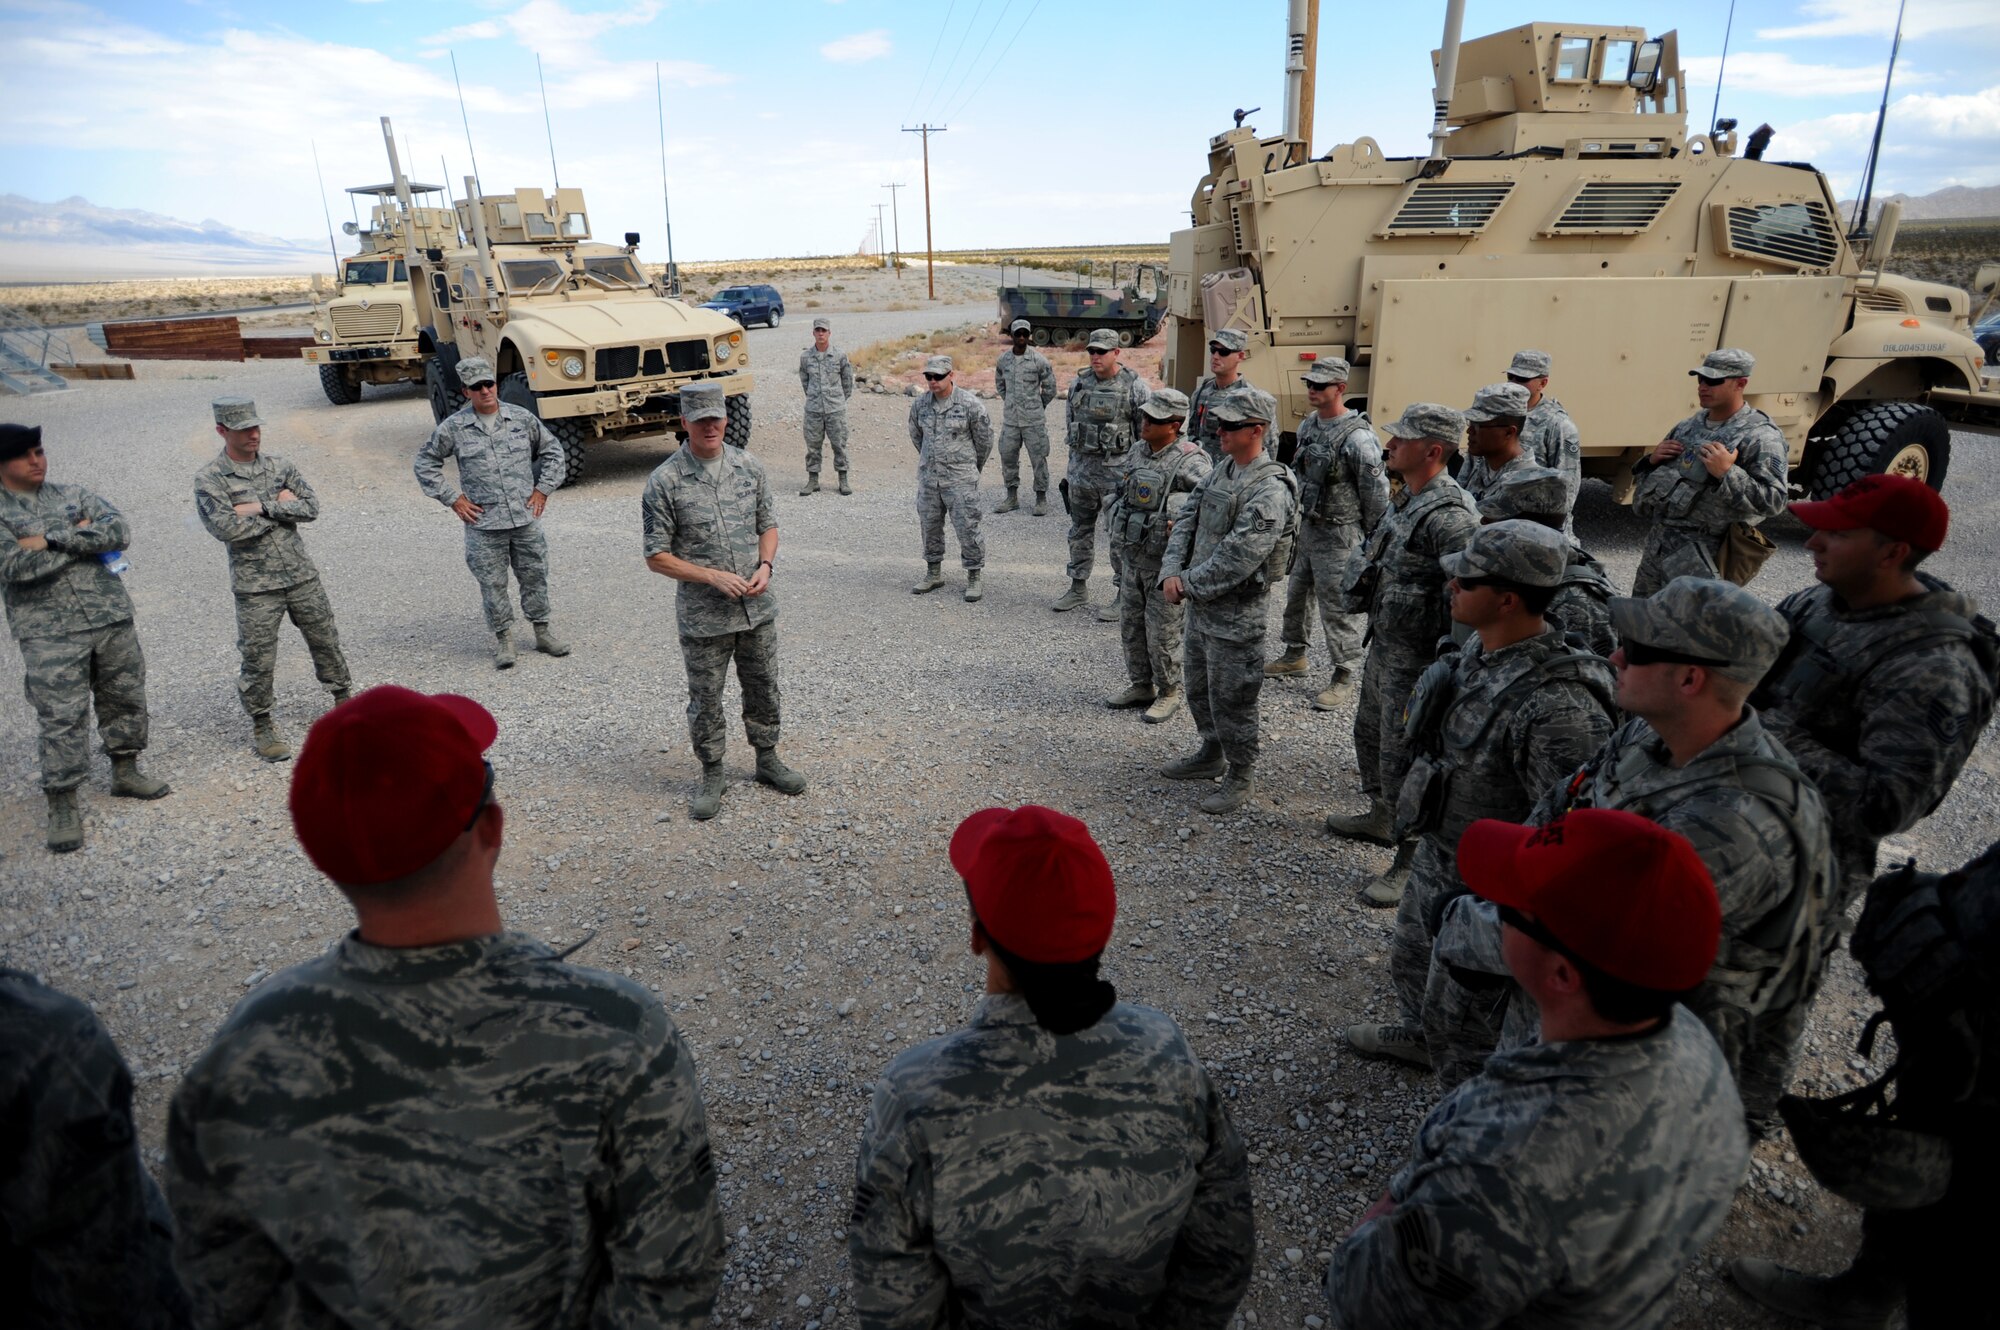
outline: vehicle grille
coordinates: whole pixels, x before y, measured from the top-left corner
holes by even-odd
[[[1557,217],[1544,231],[1543,235],[1629,235],[1642,233],[1651,227],[1679,188],[1679,182],[1653,182],[1597,180],[1584,183],[1565,205]]]
[[[1384,237],[1420,235],[1474,235],[1485,229],[1513,189],[1513,181],[1457,182],[1439,180],[1415,182],[1377,236]]]
[[[1817,200],[1759,205],[1724,205],[1727,252],[1733,256],[1753,256],[1771,259],[1801,269],[1821,269],[1831,267],[1840,253],[1840,236],[1824,203]]]
[[[635,377],[638,373],[640,352],[637,346],[600,348],[595,355],[595,379],[600,382],[613,381]]]
[[[669,343],[666,349],[670,369],[678,373],[691,372],[710,368],[709,344],[704,340]]]
[[[1856,290],[1856,303],[1860,308],[1885,313],[1906,313],[1908,309],[1901,292],[1891,289],[1869,286],[1862,286]]]
[[[364,309],[357,304],[337,304],[331,308],[331,322],[335,336],[342,339],[387,338],[398,336],[401,331],[401,306],[394,303],[379,303]]]
[[[643,353],[641,372],[643,377],[654,377],[662,375],[666,372],[666,363],[663,351],[659,348],[647,348]]]

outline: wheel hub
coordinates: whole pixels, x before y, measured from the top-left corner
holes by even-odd
[[[1928,449],[1922,444],[1912,443],[1899,450],[1884,468],[1884,474],[1906,477],[1927,483],[1930,469],[1930,458]]]

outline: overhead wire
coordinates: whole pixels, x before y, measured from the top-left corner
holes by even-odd
[[[913,95],[909,110],[905,118],[912,118],[922,95],[923,89],[929,78],[937,52],[940,47],[945,33],[948,29],[951,16],[955,8],[955,0],[951,0],[940,28],[924,73]]]
[[[1042,0],[1035,0],[1006,45],[1001,50],[969,93],[955,105],[948,119],[972,104],[985,83],[1002,63],[1013,46],[1034,16]]]
[[[971,59],[965,66],[957,82],[938,104],[939,111],[955,103],[983,57],[999,27],[1003,24],[1014,0],[1005,0],[996,18]]]
[[[974,27],[986,0],[978,0],[956,47],[952,58],[939,78],[936,90],[933,94],[925,116],[927,120],[931,118],[941,99],[939,95],[957,64],[958,56],[962,53],[965,43]]]

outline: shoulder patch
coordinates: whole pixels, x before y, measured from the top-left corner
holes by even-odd
[[[1951,745],[1958,743],[1972,723],[1973,718],[1957,711],[1941,699],[1934,699],[1928,706],[1925,719],[1927,727],[1940,743]]]
[[[857,1186],[853,1204],[850,1214],[850,1227],[857,1226],[861,1223],[877,1198],[877,1194],[874,1188],[866,1183]]]
[[[1445,1301],[1462,1302],[1472,1297],[1478,1290],[1470,1280],[1442,1264],[1436,1252],[1429,1226],[1421,1212],[1406,1210],[1396,1215],[1393,1225],[1399,1259],[1414,1284]]]

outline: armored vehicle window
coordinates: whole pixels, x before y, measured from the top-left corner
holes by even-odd
[[[351,261],[346,264],[344,280],[347,284],[364,285],[380,285],[391,281],[402,282],[407,280],[406,263],[402,260],[394,261],[393,278],[389,276],[390,268],[388,259]]]
[[[639,288],[647,284],[630,258],[622,255],[583,258],[584,275],[601,285],[623,288]]]
[[[1758,205],[1721,205],[1725,212],[1724,252],[1732,256],[1755,256],[1774,260],[1799,268],[1824,268],[1830,266],[1840,254],[1840,238],[1826,206],[1818,202],[1793,202]]]
[[[571,238],[583,238],[588,236],[588,226],[585,216],[580,213],[571,213],[562,218],[560,229],[563,236]]]
[[[553,238],[555,234],[555,226],[550,218],[541,214],[528,214],[525,219],[526,234],[532,239],[544,239]]]
[[[1443,235],[1474,235],[1483,230],[1513,189],[1513,181],[1459,181],[1430,180],[1413,183],[1376,237]]]
[[[1596,81],[1608,84],[1626,84],[1630,78],[1636,53],[1637,43],[1631,40],[1619,39],[1606,39],[1601,50],[1601,67]]]
[[[1586,82],[1590,76],[1590,62],[1593,40],[1589,37],[1558,37],[1554,82]]]
[[[532,294],[555,289],[567,275],[562,263],[551,259],[505,261],[500,266],[509,292]]]

